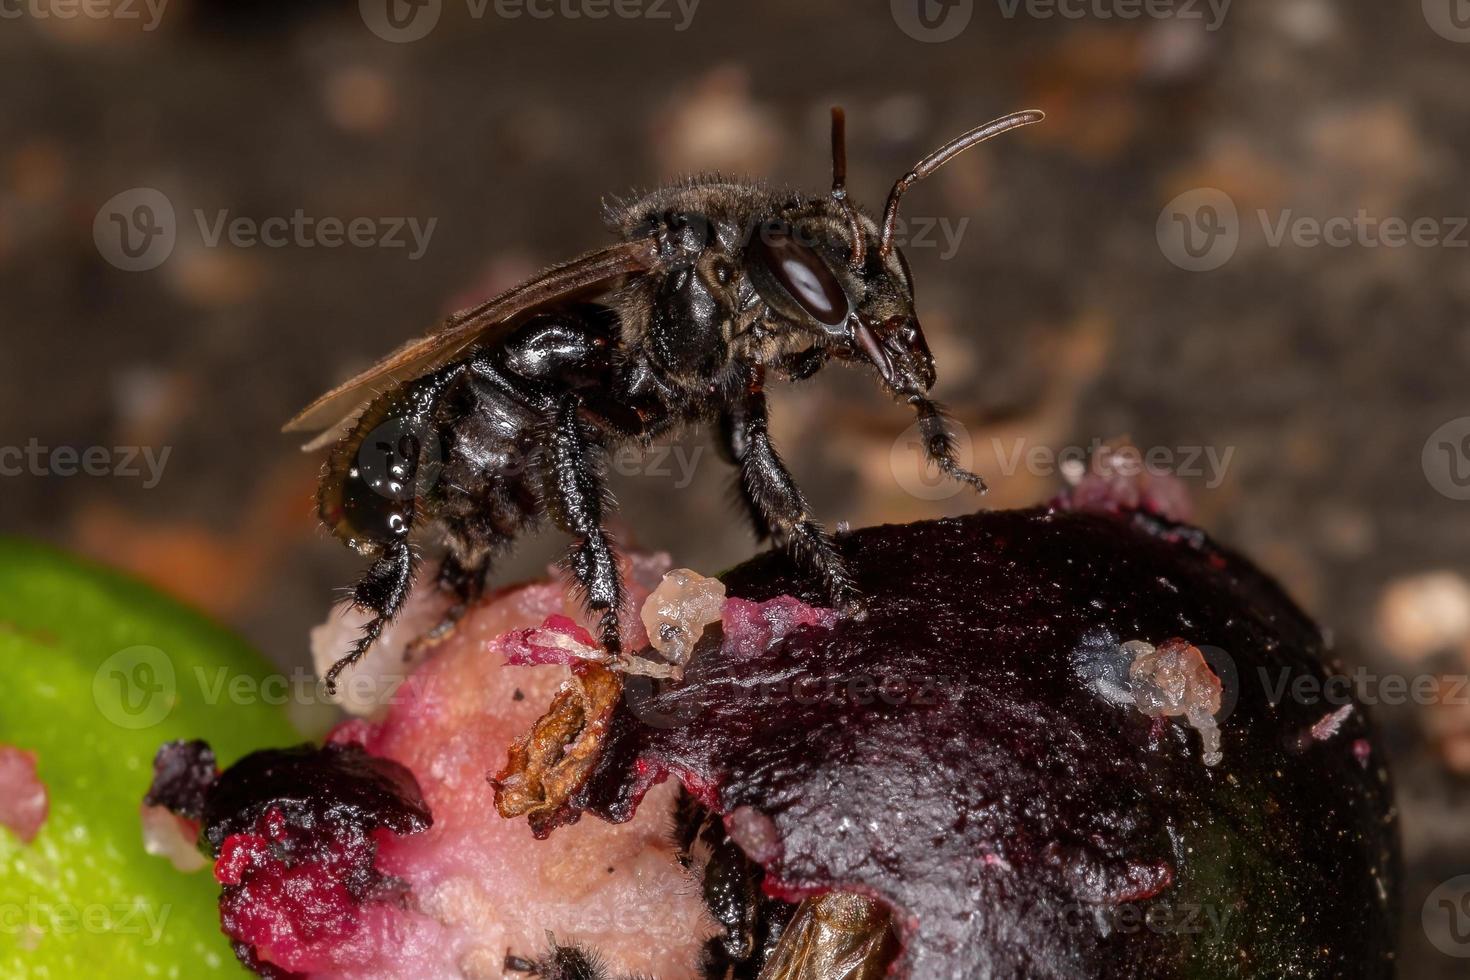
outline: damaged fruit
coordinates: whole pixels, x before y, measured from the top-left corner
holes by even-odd
[[[1366,713],[1276,699],[1256,678],[1326,680],[1334,668],[1320,632],[1262,572],[1195,529],[1143,510],[1053,507],[875,528],[837,538],[866,598],[862,617],[823,608],[821,587],[775,553],[727,572],[718,620],[688,630],[687,660],[645,644],[621,661],[602,655],[556,585],[507,590],[474,607],[397,689],[383,717],[345,723],[331,738],[412,772],[433,825],[409,834],[375,831],[372,861],[343,852],[344,881],[370,867],[358,928],[318,936],[309,967],[331,977],[558,975],[756,980],[1199,977],[1392,976],[1398,873],[1392,794]],[[221,881],[244,880],[290,841],[290,819],[258,806],[233,822],[241,854],[221,853]],[[682,586],[659,599],[652,625],[694,623],[676,604],[710,597]],[[225,905],[243,921],[270,913],[262,890],[258,908]],[[684,667],[662,676],[631,669],[636,660]],[[647,574],[633,588],[635,604],[660,586]],[[268,976],[279,960],[273,951],[252,965]]]
[[[300,766],[254,766],[249,793],[210,791],[203,834],[221,881],[220,910],[241,945],[241,959],[264,976],[291,973],[349,978],[437,977],[488,980],[524,975],[506,971],[508,952],[525,964],[549,964],[548,932],[565,948],[586,948],[609,978],[687,976],[705,940],[717,930],[679,858],[669,831],[676,796],[671,785],[648,796],[644,814],[618,827],[590,820],[562,830],[556,842],[537,842],[524,821],[499,817],[487,775],[499,771],[519,740],[562,694],[569,714],[526,751],[544,765],[518,787],[528,799],[548,801],[567,770],[554,769],[592,714],[602,670],[572,598],[557,584],[539,583],[496,592],[467,611],[452,628],[412,646],[420,663],[402,677],[402,650],[379,644],[381,675],[370,659],[342,678],[344,690],[354,683],[386,695],[363,717],[339,724],[322,752],[340,746],[411,776],[428,823],[420,830],[405,822],[362,833],[341,824],[319,844],[295,845],[302,784],[321,798],[310,807],[335,812],[368,799],[335,776],[294,777]],[[666,559],[635,557],[625,568],[633,601],[641,601],[669,567]],[[323,912],[305,917],[290,908],[292,894],[302,899]],[[232,769],[226,768],[217,786],[241,785]],[[291,861],[274,861],[284,845],[295,848]],[[183,773],[207,767],[174,763]]]
[[[697,645],[683,678],[618,706],[595,773],[571,799],[572,806],[615,822],[633,817],[645,792],[670,776],[754,845],[746,855],[761,872],[764,899],[793,904],[840,892],[873,898],[889,909],[899,948],[890,976],[958,979],[976,976],[1087,977],[1388,976],[1392,973],[1397,863],[1391,794],[1385,773],[1352,747],[1373,737],[1362,710],[1333,717],[1340,734],[1302,750],[1299,733],[1321,725],[1320,707],[1270,699],[1258,676],[1326,679],[1331,668],[1321,632],[1263,574],[1195,529],[1143,511],[1036,509],[857,531],[838,540],[867,597],[865,618],[842,618],[763,639],[729,617]],[[821,590],[778,555],[767,555],[723,575],[733,603],[814,603]],[[1158,637],[1158,647],[1123,650],[1123,637]],[[1223,651],[1230,664],[1206,662],[1203,649]]]

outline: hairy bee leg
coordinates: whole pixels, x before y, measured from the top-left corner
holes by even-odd
[[[440,564],[436,580],[437,587],[452,596],[454,601],[445,618],[451,623],[457,621],[484,593],[490,569],[489,559],[466,562],[450,549]]]
[[[577,944],[564,944],[548,933],[549,949],[537,959],[530,959],[508,952],[504,962],[504,970],[513,973],[525,973],[542,980],[613,980],[602,957],[596,950]],[[642,977],[627,977],[619,980],[649,980]]]
[[[772,537],[772,530],[758,501],[752,496],[747,482],[738,470],[748,452],[749,440],[746,417],[742,409],[736,408],[721,412],[719,448],[722,458],[737,468],[735,490],[751,524],[757,541],[763,541]]]
[[[807,502],[770,440],[766,400],[757,377],[749,387],[742,406],[745,437],[744,453],[740,458],[741,476],[745,492],[777,540],[796,561],[821,576],[830,600],[840,609],[854,610],[860,607],[861,596],[832,538],[818,522],[812,519]]]
[[[428,632],[423,639],[436,640],[449,634],[460,620],[484,593],[490,569],[490,562],[486,560],[476,564],[466,564],[451,551],[446,554],[439,567],[436,577],[436,588],[453,597],[453,602],[445,612],[441,621]],[[405,659],[411,656],[413,645],[405,649]]]
[[[967,484],[979,493],[983,494],[989,491],[984,479],[961,466],[955,457],[954,439],[947,418],[938,404],[924,396],[914,395],[907,399],[916,410],[925,454],[940,470],[953,479]]]
[[[624,601],[624,589],[612,539],[604,524],[610,498],[591,445],[582,427],[580,396],[568,393],[560,398],[544,458],[547,512],[557,526],[576,539],[567,557],[571,572],[584,593],[584,604],[589,611],[599,615],[602,646],[614,655],[621,651],[619,615]]]
[[[382,555],[373,563],[354,589],[352,602],[355,607],[373,613],[373,617],[363,626],[361,635],[347,655],[336,661],[324,677],[327,692],[334,694],[336,690],[336,680],[343,670],[357,662],[378,638],[386,624],[397,615],[409,593],[413,579],[414,563],[412,552],[406,543],[397,542],[387,546]]]
[[[718,446],[722,458],[738,468],[747,452],[749,438],[744,408],[738,403],[720,413],[720,440]],[[792,381],[802,381],[812,376],[828,360],[829,352],[822,347],[812,347],[783,358],[775,367]],[[737,474],[735,491],[748,517],[758,542],[772,538],[772,530],[759,503],[751,496],[745,480]]]

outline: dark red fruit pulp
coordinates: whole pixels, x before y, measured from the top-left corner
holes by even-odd
[[[599,767],[572,803],[613,820],[627,820],[648,785],[673,773],[718,813],[765,814],[779,840],[763,854],[768,892],[788,900],[836,888],[882,897],[893,906],[904,946],[895,975],[934,980],[982,976],[1085,977],[1391,976],[1396,847],[1387,774],[1361,764],[1354,744],[1371,736],[1362,711],[1350,712],[1332,738],[1302,750],[1299,735],[1321,720],[1322,706],[1269,698],[1282,678],[1328,677],[1321,634],[1270,579],[1196,530],[1133,511],[1109,515],[1036,509],[858,531],[839,539],[867,599],[867,617],[802,628],[757,654],[732,658],[715,628],[704,634],[681,684],[630,684]],[[1098,658],[1130,638],[1157,644],[1174,637],[1218,651],[1210,664],[1225,684],[1222,763],[1205,767],[1198,734],[1178,720],[1154,719],[1100,695]],[[768,554],[724,576],[731,595],[759,601],[789,594],[819,605],[821,591],[782,557]]]
[[[373,866],[384,834],[412,834],[428,829],[432,820],[412,773],[394,761],[368,755],[355,743],[254,752],[212,780],[203,777],[213,770],[213,756],[203,742],[169,744],[159,751],[148,801],[168,806],[180,815],[202,820],[201,842],[216,859],[215,876],[224,887],[220,899],[221,925],[242,963],[265,977],[286,977],[333,969],[345,943],[358,931],[365,905],[396,898],[401,889]]]
[[[144,801],[148,806],[164,806],[178,816],[196,823],[202,820],[206,795],[219,777],[219,772],[214,754],[208,744],[200,740],[169,742],[159,748],[154,761],[154,777]]]

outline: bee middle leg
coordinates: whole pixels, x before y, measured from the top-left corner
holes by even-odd
[[[749,386],[737,413],[739,438],[732,442],[731,449],[737,456],[744,496],[759,527],[768,529],[774,539],[798,562],[821,578],[830,601],[840,609],[854,610],[860,607],[861,594],[831,536],[811,515],[806,499],[773,445],[769,435],[767,402],[758,377]]]
[[[436,586],[440,593],[452,597],[452,603],[445,612],[441,621],[427,633],[426,639],[436,640],[448,635],[485,592],[491,564],[488,556],[476,559],[462,558],[452,545],[441,560],[436,576]],[[409,650],[405,650],[405,658],[410,655]]]
[[[587,436],[581,416],[583,399],[575,393],[566,393],[558,400],[549,440],[542,458],[546,511],[559,528],[576,538],[567,558],[570,569],[583,594],[587,610],[600,616],[600,639],[605,649],[614,656],[621,651],[620,614],[625,597],[620,571],[611,536],[605,526],[605,516],[611,502],[594,446]]]
[[[452,550],[442,559],[437,576],[437,585],[443,591],[454,597],[455,601],[451,614],[462,611],[477,600],[483,592],[489,563],[464,560]]]

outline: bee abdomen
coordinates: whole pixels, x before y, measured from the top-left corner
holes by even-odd
[[[394,389],[374,400],[333,450],[318,495],[319,516],[333,534],[361,553],[371,556],[409,535],[443,466],[443,446],[435,419],[435,408],[446,387],[463,368],[458,365]]]

